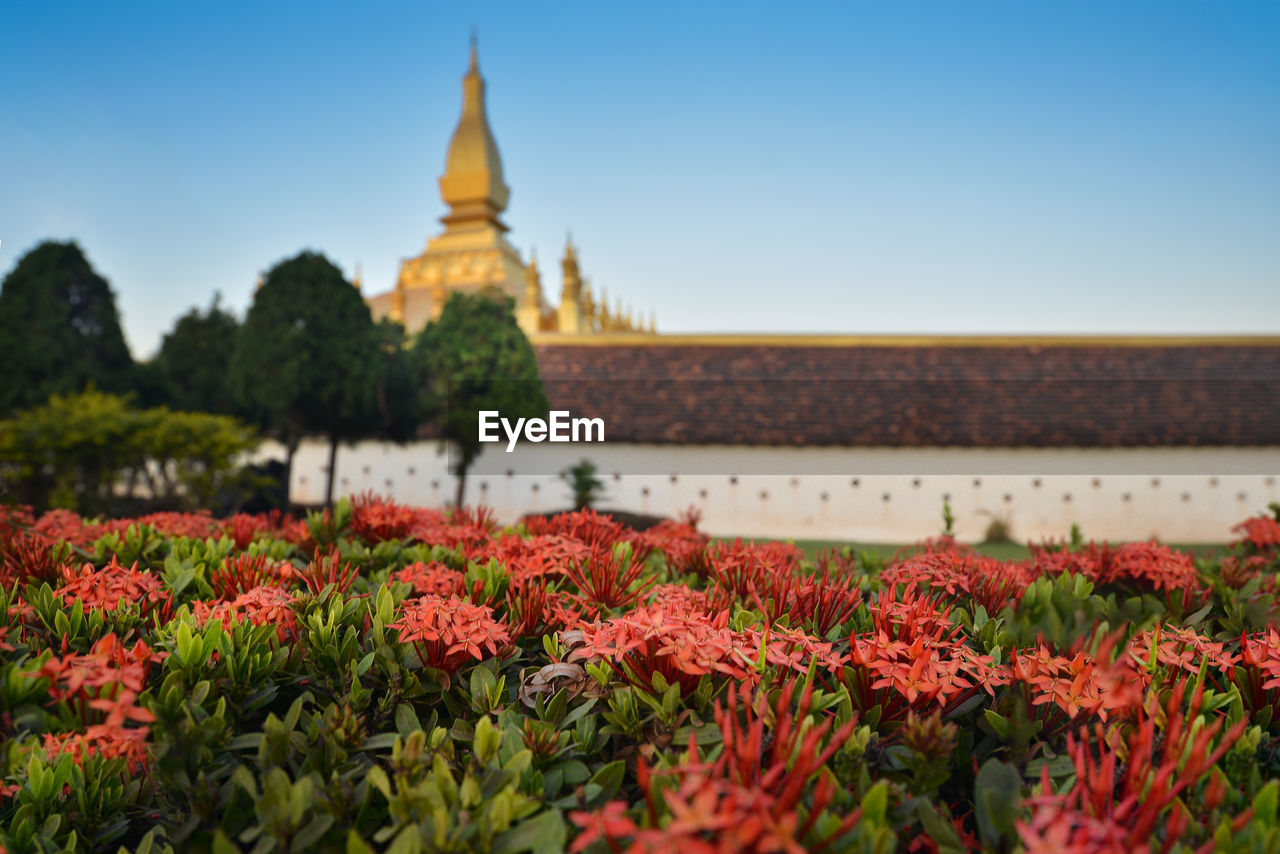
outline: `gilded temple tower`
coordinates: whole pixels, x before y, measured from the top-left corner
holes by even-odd
[[[480,74],[476,47],[473,40],[469,68],[463,79],[463,103],[461,116],[449,146],[444,174],[439,179],[440,192],[450,211],[441,219],[445,231],[429,241],[423,254],[403,262],[396,290],[402,293],[396,301],[403,306],[410,301],[404,291],[427,291],[430,300],[411,300],[418,308],[417,312],[402,310],[402,322],[413,329],[438,316],[448,293],[456,290],[475,291],[495,286],[513,298],[520,307],[526,298],[526,272],[519,254],[505,236],[508,229],[499,216],[507,208],[510,192],[504,180],[499,152],[486,114],[484,81]]]
[[[569,241],[562,261],[563,285],[559,307],[550,306],[542,289],[537,263],[532,257],[527,267],[507,236],[508,228],[501,218],[511,195],[505,182],[500,155],[487,117],[484,79],[480,76],[476,47],[473,38],[469,67],[463,78],[463,108],[448,148],[444,173],[439,179],[440,194],[450,210],[440,219],[444,231],[429,239],[423,253],[403,261],[393,289],[366,298],[375,319],[390,318],[414,333],[439,316],[451,292],[478,292],[495,288],[514,300],[517,322],[528,336],[544,334],[586,335],[605,331],[644,331],[618,306],[616,313],[607,305],[602,288],[597,297],[581,275],[576,248]]]

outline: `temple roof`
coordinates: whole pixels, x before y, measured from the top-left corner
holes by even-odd
[[[581,416],[605,418],[610,442],[816,446],[1113,447],[1218,445],[1280,446],[1280,338],[1171,339],[1045,338],[872,338],[736,336],[605,336],[576,340],[541,335],[534,342],[551,406]]]

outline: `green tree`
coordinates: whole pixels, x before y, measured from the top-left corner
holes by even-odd
[[[286,448],[285,488],[290,482],[293,458],[300,441],[307,434],[322,434],[330,443],[325,503],[331,503],[338,444],[377,433],[378,421],[375,396],[381,357],[379,335],[367,304],[334,264],[322,255],[307,251],[276,265],[268,273],[237,336],[228,371],[229,389],[251,417],[273,432]]]
[[[422,415],[419,391],[422,385],[421,369],[411,350],[403,326],[385,317],[377,325],[380,353],[375,402],[379,420],[379,435],[394,442],[403,443],[416,438]]]
[[[534,350],[514,318],[512,300],[497,291],[478,294],[452,293],[438,320],[429,324],[419,335],[415,348],[424,382],[423,411],[434,413],[433,421],[444,438],[455,445],[456,506],[463,504],[467,471],[480,453],[479,411],[494,409],[509,419],[545,416],[549,407],[538,371]]]
[[[134,365],[120,326],[115,298],[107,280],[94,271],[77,243],[46,241],[25,254],[0,286],[0,353],[4,354],[4,380],[0,385],[0,414],[43,403],[50,395],[77,392],[91,385],[106,391],[127,392],[133,385]]]
[[[235,347],[240,325],[235,315],[220,307],[220,295],[215,295],[212,303],[204,313],[194,307],[178,319],[173,329],[165,335],[153,365],[165,397],[160,402],[179,410],[223,414],[235,413],[235,403],[228,388],[227,371]]]

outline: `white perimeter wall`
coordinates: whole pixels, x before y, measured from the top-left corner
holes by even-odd
[[[1232,525],[1280,499],[1280,448],[1072,449],[860,448],[580,445],[522,445],[514,454],[504,454],[499,446],[487,449],[468,479],[467,503],[492,506],[505,523],[527,513],[564,509],[570,504],[570,488],[553,474],[585,458],[595,463],[608,491],[602,507],[671,516],[692,505],[703,512],[702,528],[710,534],[900,543],[939,533],[943,496],[950,498],[960,540],[981,540],[993,514],[1007,518],[1017,540],[1065,537],[1074,521],[1091,538],[1132,539],[1155,536],[1173,542],[1226,542]],[[394,444],[366,442],[339,448],[335,496],[371,490],[409,504],[438,507],[452,500],[456,484],[439,443]],[[328,448],[322,441],[306,441],[295,454],[290,496],[295,503],[322,503]],[[283,457],[280,447],[266,445],[259,456]]]

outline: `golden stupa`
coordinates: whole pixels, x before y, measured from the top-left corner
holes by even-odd
[[[514,299],[519,325],[530,336],[545,334],[583,335],[604,332],[655,332],[652,317],[647,328],[619,306],[611,312],[603,297],[597,302],[579,270],[577,250],[568,239],[562,262],[562,293],[558,307],[551,307],[544,298],[536,256],[525,262],[506,236],[508,228],[499,217],[506,209],[511,193],[504,179],[500,154],[488,119],[485,102],[485,83],[479,72],[477,49],[473,38],[469,68],[463,79],[462,113],[448,149],[444,173],[439,180],[440,194],[450,210],[441,220],[445,230],[429,239],[423,253],[403,261],[394,290],[366,298],[375,318],[389,317],[414,333],[439,315],[450,292],[497,288]]]

